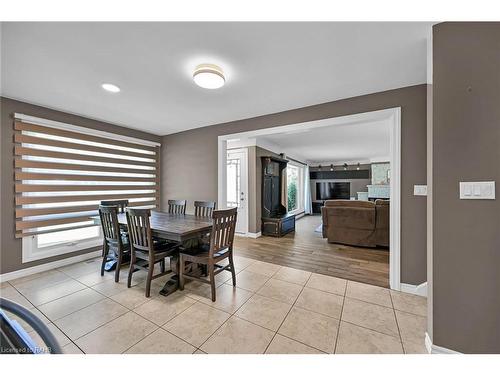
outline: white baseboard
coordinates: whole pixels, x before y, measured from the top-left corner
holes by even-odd
[[[38,273],[61,267],[67,265],[79,262],[100,256],[103,252],[100,250],[91,252],[55,261],[11,272],[0,275],[0,282],[3,282]]]
[[[429,354],[461,354],[461,353],[450,349],[438,346],[433,344],[428,333],[426,331],[425,336],[425,345],[427,350]]]
[[[409,293],[425,297],[427,297],[427,282],[425,282],[419,285],[415,285],[402,283],[400,285],[402,293],[403,292]]]
[[[260,237],[262,235],[261,232],[254,233],[250,232],[246,232],[248,233],[235,233],[235,236],[241,237],[245,237],[254,238],[254,239]]]

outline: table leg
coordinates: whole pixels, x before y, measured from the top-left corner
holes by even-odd
[[[178,290],[179,281],[178,276],[179,259],[177,255],[170,258],[170,268],[173,272],[172,277],[167,281],[162,289],[159,293],[164,296],[167,296]],[[192,263],[191,264],[187,264],[186,268],[186,273],[198,276],[201,276],[203,273],[203,267],[204,266]],[[187,283],[191,280],[186,280]]]

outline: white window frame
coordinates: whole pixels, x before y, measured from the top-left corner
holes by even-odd
[[[304,191],[305,175],[304,177],[305,170],[305,166],[299,163],[290,160],[288,164],[298,168],[298,177],[297,194],[297,198],[298,204],[296,209],[288,212],[294,214],[299,214],[304,212],[305,208],[305,204],[304,199],[305,195]],[[288,192],[288,185],[287,190]]]
[[[24,263],[70,253],[95,247],[102,246],[103,242],[102,235],[102,229],[98,226],[98,236],[82,240],[72,241],[70,240],[50,246],[38,247],[38,235],[27,236],[22,238],[22,263]],[[65,230],[70,230],[73,228],[70,227]],[[60,232],[63,234],[64,230]]]

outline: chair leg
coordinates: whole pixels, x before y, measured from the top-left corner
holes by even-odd
[[[146,297],[150,297],[150,295],[151,283],[154,270],[154,264],[155,266],[154,260],[150,258],[149,261],[148,269],[148,273],[146,283]]]
[[[134,252],[132,250],[131,254],[130,265],[128,277],[127,286],[129,289],[131,286],[132,276],[135,269],[135,262],[136,260]]]
[[[208,267],[208,271],[210,279],[211,288],[211,292],[212,302],[215,302],[216,300],[216,295],[215,280],[215,276],[214,274],[215,268],[213,264],[209,264]]]
[[[101,266],[101,276],[104,276],[104,271],[105,265],[107,261],[108,253],[109,250],[105,242],[103,245],[103,258]]]
[[[229,258],[229,262],[231,270],[233,286],[236,286],[236,279],[234,265],[233,257],[232,253],[230,253]]]
[[[160,263],[160,271],[161,273],[165,273],[165,258],[163,258]]]
[[[121,250],[120,252],[119,250],[118,257],[115,272],[115,282],[119,282],[119,278],[120,272],[121,267],[123,258]]]
[[[183,257],[181,256],[183,255],[179,255],[178,266],[178,276],[179,290],[184,290],[184,266],[185,266]]]

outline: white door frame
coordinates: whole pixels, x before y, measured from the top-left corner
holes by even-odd
[[[225,206],[226,198],[226,167],[227,141],[232,140],[250,139],[264,135],[275,134],[307,128],[317,128],[327,126],[344,125],[384,120],[389,120],[391,124],[390,133],[390,161],[391,165],[390,196],[391,201],[390,208],[390,288],[396,290],[401,290],[400,272],[401,264],[401,144],[401,107],[396,107],[382,110],[361,113],[281,126],[272,127],[263,129],[219,136],[218,141],[218,201],[221,206]]]
[[[248,202],[249,202],[248,198],[249,194],[248,190],[249,186],[248,181],[249,174],[248,167],[248,148],[244,147],[240,147],[242,148],[237,148],[226,150],[226,163],[227,159],[227,153],[234,152],[240,152],[245,155],[244,160],[241,167],[241,172],[245,171],[246,175],[244,179],[242,177],[242,189],[245,193],[244,202],[246,208],[245,212],[246,212],[245,224],[242,228],[244,232],[238,232],[235,234],[246,236],[248,235],[249,221],[249,206]],[[223,202],[224,209],[225,207],[226,209],[227,199],[222,200],[224,201],[219,200],[219,202]],[[225,193],[227,193],[226,190],[227,184],[225,184],[224,189]],[[227,172],[227,169],[224,170]],[[237,216],[240,217],[240,214]],[[227,198],[227,196],[224,197]]]

